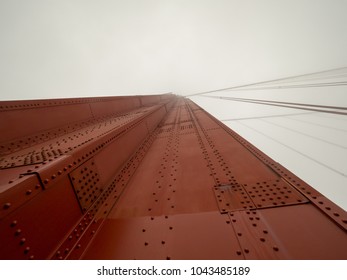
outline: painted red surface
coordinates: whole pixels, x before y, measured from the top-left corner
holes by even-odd
[[[90,98],[0,102],[0,259],[347,259],[347,213],[210,115],[190,100],[167,94],[154,96]]]

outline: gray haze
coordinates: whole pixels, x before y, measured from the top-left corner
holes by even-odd
[[[1,99],[43,98],[78,96],[141,94],[171,91],[180,94],[211,89],[334,68],[347,65],[347,26],[346,21],[347,1],[331,0],[265,0],[259,1],[207,0],[102,0],[62,0],[58,1],[42,0],[0,0],[0,27]]]
[[[62,0],[58,1],[42,0],[0,0],[0,100],[143,94],[171,92],[184,95],[205,91],[347,66],[347,0],[264,0],[260,1],[234,0],[124,0],[120,1]],[[347,210],[347,183],[346,140],[347,117],[320,113],[304,115],[298,110],[251,104],[194,96],[192,99],[281,163]],[[346,86],[320,88],[259,91],[220,92],[217,96],[228,96],[347,106]],[[258,117],[296,113],[300,115],[259,119]]]

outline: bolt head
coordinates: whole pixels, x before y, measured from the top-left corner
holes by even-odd
[[[8,209],[11,207],[11,203],[8,202],[3,205],[3,209],[7,210]]]

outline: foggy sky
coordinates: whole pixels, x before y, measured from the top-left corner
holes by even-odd
[[[49,0],[0,0],[0,54],[1,100],[79,96],[140,94],[168,92],[184,94],[246,83],[340,67],[347,65],[346,15],[347,1],[332,0],[264,0],[260,1],[206,0],[126,0],[119,1],[69,0],[53,1]]]

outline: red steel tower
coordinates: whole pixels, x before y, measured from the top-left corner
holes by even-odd
[[[190,100],[170,94],[163,95],[96,98],[83,98],[0,102],[0,259],[347,259],[347,213],[202,109]]]

